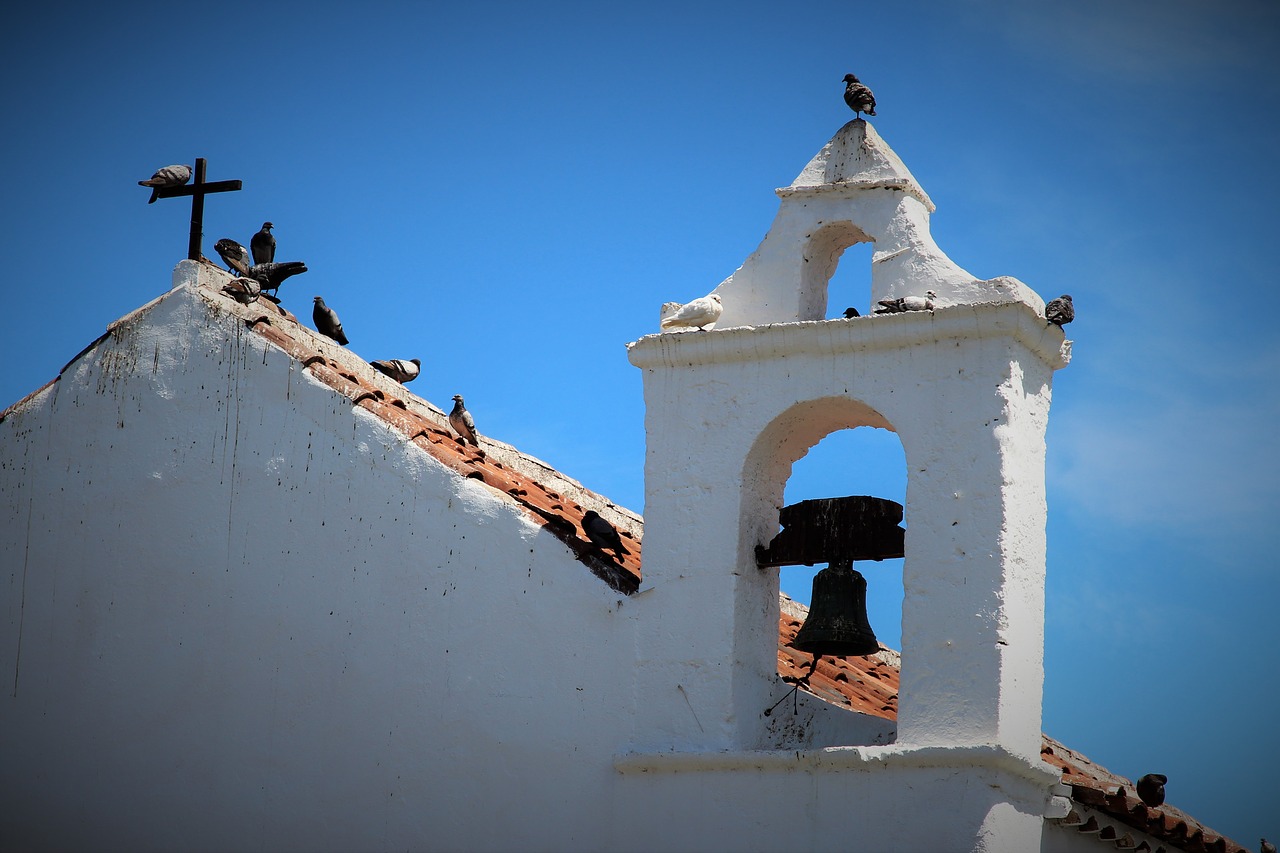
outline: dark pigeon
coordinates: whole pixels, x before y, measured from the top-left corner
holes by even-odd
[[[857,118],[861,118],[861,113],[865,113],[870,116],[875,116],[876,100],[871,90],[860,82],[854,74],[846,74],[842,80],[847,83],[844,98],[846,103],[855,113]]]
[[[222,292],[227,294],[241,304],[250,304],[257,301],[261,292],[261,286],[256,280],[246,277],[238,277],[222,287]]]
[[[1260,853],[1277,853],[1277,849],[1276,845],[1270,842],[1264,837],[1260,838]]]
[[[322,297],[314,296],[313,319],[317,331],[344,346],[349,343],[337,313],[326,305]]]
[[[420,370],[420,360],[415,358],[410,360],[383,360],[370,362],[372,367],[396,381],[405,384],[418,377]]]
[[[153,203],[158,197],[158,190],[162,188],[178,187],[187,184],[192,174],[191,166],[178,164],[164,167],[157,170],[150,179],[137,182],[142,186],[152,187],[152,193],[147,204]]]
[[[612,549],[619,558],[630,553],[623,547],[620,536],[614,526],[593,510],[588,510],[584,515],[582,524],[585,533],[592,543],[602,550]]]
[[[250,244],[254,265],[274,262],[276,246],[276,241],[270,230],[274,225],[268,221],[263,223],[262,229],[252,237]]]
[[[454,395],[452,399],[456,402],[448,417],[449,425],[462,437],[464,446],[468,441],[478,447],[478,443],[474,420],[470,413],[465,407],[462,395]]]
[[[1165,802],[1165,786],[1168,778],[1162,774],[1146,774],[1137,781],[1136,788],[1139,797],[1148,807],[1157,807]]]
[[[1047,321],[1061,327],[1073,321],[1074,317],[1074,309],[1071,295],[1064,295],[1052,300],[1046,305],[1045,312]]]
[[[241,276],[249,276],[250,262],[249,253],[244,246],[229,238],[224,238],[215,243],[214,248],[231,271]]]
[[[296,262],[276,262],[256,264],[248,270],[247,274],[258,281],[264,290],[276,291],[285,280],[294,275],[304,273],[308,271],[304,262],[298,261]]]
[[[844,315],[845,318],[853,318],[861,316],[858,310],[854,307],[845,308]]]

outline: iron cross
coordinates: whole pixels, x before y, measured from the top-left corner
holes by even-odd
[[[166,198],[186,196],[192,196],[192,212],[188,259],[199,261],[202,255],[202,237],[204,198],[205,194],[242,190],[242,180],[233,180],[205,183],[206,160],[198,157],[195,162],[194,179],[191,184],[178,187],[156,189],[156,198]]]

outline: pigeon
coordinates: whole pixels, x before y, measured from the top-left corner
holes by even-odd
[[[274,261],[276,242],[274,236],[269,232],[274,225],[268,221],[263,223],[261,230],[251,238],[250,248],[252,252],[254,264],[270,263]]]
[[[453,395],[455,404],[448,417],[449,425],[461,436],[464,446],[469,440],[474,446],[479,446],[473,418],[464,405],[463,397],[459,395]]]
[[[383,360],[370,362],[372,367],[396,381],[405,384],[418,377],[420,370],[420,360],[416,358],[409,360]]]
[[[876,116],[875,107],[876,103],[874,95],[870,89],[861,83],[854,74],[846,74],[842,80],[847,83],[844,95],[845,102],[855,113],[857,118],[861,118],[861,113],[865,113],[870,116]]]
[[[244,246],[229,238],[224,238],[216,242],[214,247],[230,270],[237,273],[241,276],[249,276],[250,262],[249,252]]]
[[[909,296],[896,299],[878,300],[880,307],[874,310],[875,314],[900,313],[909,311],[932,310],[935,306],[933,300],[937,298],[935,291],[929,290],[924,297],[916,296]]]
[[[701,330],[706,326],[716,322],[722,314],[723,308],[720,296],[715,293],[696,299],[675,309],[660,320],[660,327],[664,329],[674,327],[695,327]],[[664,306],[664,313],[668,306],[675,306],[679,303],[669,303]]]
[[[248,276],[257,279],[264,290],[277,291],[279,286],[288,278],[294,275],[308,272],[305,262],[297,261],[295,262],[273,262],[256,264],[247,271]]]
[[[613,550],[618,558],[631,553],[623,547],[620,536],[614,526],[593,510],[588,510],[584,515],[582,525],[585,533],[592,543],[602,550],[609,549]]]
[[[1074,309],[1071,295],[1065,294],[1050,301],[1045,308],[1046,320],[1061,327],[1073,321],[1074,317]]]
[[[845,318],[853,318],[861,316],[858,310],[854,307],[845,308],[844,315]]]
[[[341,322],[336,312],[325,304],[322,297],[314,296],[313,319],[317,331],[343,345],[347,345],[349,341],[345,335]]]
[[[1267,841],[1267,839],[1263,836],[1260,840],[1260,853],[1277,853],[1277,848],[1275,844]]]
[[[246,277],[237,277],[222,287],[222,291],[230,296],[241,304],[250,304],[257,301],[261,292],[261,286],[256,280]]]
[[[157,170],[150,179],[137,182],[142,186],[152,187],[152,193],[147,204],[153,203],[158,197],[158,189],[182,186],[189,182],[192,172],[190,165],[167,165]]]
[[[1148,807],[1157,807],[1165,802],[1165,786],[1168,778],[1162,774],[1146,774],[1137,781],[1136,788],[1139,797]]]

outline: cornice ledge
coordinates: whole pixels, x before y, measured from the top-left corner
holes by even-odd
[[[1049,324],[1030,307],[1020,302],[954,304],[926,311],[813,321],[806,321],[687,332],[650,334],[628,345],[628,359],[640,369],[687,367],[693,364],[759,361],[803,354],[840,354],[933,345],[942,340],[1011,337],[1028,348],[1053,369],[1063,368],[1070,361],[1071,345],[1060,328]]]

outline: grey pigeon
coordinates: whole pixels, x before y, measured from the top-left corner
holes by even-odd
[[[1060,327],[1073,321],[1074,317],[1074,309],[1071,295],[1065,294],[1052,300],[1046,305],[1045,312],[1047,321]]]
[[[224,238],[215,243],[214,248],[231,271],[235,272],[242,276],[249,276],[250,262],[249,252],[244,246],[229,238]]]
[[[1162,774],[1146,774],[1137,781],[1136,788],[1139,797],[1148,807],[1157,807],[1165,802],[1165,785],[1168,781],[1166,776]]]
[[[880,307],[875,309],[874,314],[899,313],[910,311],[931,310],[935,307],[934,300],[938,297],[934,291],[929,290],[924,297],[916,296],[909,296],[895,299],[881,300],[877,301]]]
[[[846,84],[846,89],[844,95],[845,102],[855,113],[859,119],[864,112],[870,116],[875,116],[876,101],[874,95],[870,89],[859,81],[857,77],[851,73],[845,75],[843,79]]]
[[[723,308],[720,295],[712,293],[683,305],[676,303],[666,303],[663,307],[663,315],[659,326],[664,329],[675,327],[695,327],[701,330],[706,326],[716,322],[722,314]]]
[[[420,370],[420,360],[416,358],[409,360],[383,360],[370,362],[372,367],[396,381],[405,384],[418,377]]]
[[[456,403],[448,416],[449,425],[462,437],[464,446],[469,441],[475,446],[479,447],[473,417],[465,407],[463,397],[455,394],[452,399]]]
[[[274,261],[276,246],[276,241],[270,230],[274,225],[268,221],[263,223],[262,229],[251,238],[250,248],[252,252],[254,264],[270,263]]]
[[[317,331],[344,346],[349,343],[337,313],[326,305],[322,297],[314,296],[313,319]]]
[[[1264,837],[1260,838],[1260,853],[1277,853],[1277,849],[1276,845],[1270,842]]]
[[[192,174],[191,166],[178,164],[166,166],[157,170],[150,179],[137,182],[142,186],[152,187],[152,193],[147,204],[153,203],[158,197],[158,190],[162,188],[178,187],[187,184]]]
[[[247,271],[248,276],[257,279],[264,290],[277,291],[279,286],[288,278],[294,275],[304,273],[308,271],[304,262],[299,261],[295,262],[276,262],[256,264]]]
[[[623,547],[620,536],[614,526],[593,510],[588,510],[584,515],[582,524],[585,533],[592,543],[602,550],[607,549],[612,549],[619,558],[630,553]]]
[[[844,315],[845,318],[852,318],[859,317],[860,315],[859,311],[854,307],[845,308]]]
[[[261,286],[256,280],[246,277],[237,277],[222,287],[222,291],[241,304],[250,304],[257,301],[261,292]]]

